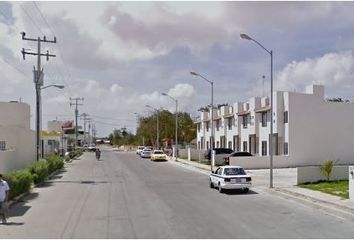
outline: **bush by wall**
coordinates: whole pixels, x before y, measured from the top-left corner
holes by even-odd
[[[12,199],[17,196],[21,194],[29,191],[31,187],[33,181],[33,177],[29,170],[25,169],[24,170],[20,170],[12,172],[9,173],[4,176],[4,178],[8,183],[10,187],[10,199]]]
[[[49,174],[48,164],[46,160],[41,160],[31,164],[29,168],[30,173],[32,174],[34,183],[37,184],[42,182],[46,179]]]
[[[46,160],[43,159],[37,162],[32,163],[29,168],[16,171],[5,174],[4,178],[8,183],[10,187],[10,200],[17,196],[23,193],[28,192],[31,188],[32,183],[38,184],[46,180],[49,174],[64,167],[64,162],[62,157],[56,155],[46,156]]]
[[[72,159],[73,158],[78,157],[82,155],[84,151],[83,149],[78,149],[74,150],[69,153],[69,157]]]
[[[47,160],[49,174],[64,167],[64,163],[63,158],[57,155],[50,155],[46,157],[46,161]]]

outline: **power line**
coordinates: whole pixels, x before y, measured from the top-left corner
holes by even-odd
[[[21,9],[23,10],[32,23],[37,29],[38,30],[43,34],[41,35],[45,35],[41,29],[38,25],[39,24],[36,24],[32,17],[31,17],[27,11],[23,6],[23,4],[20,4]]]
[[[119,118],[101,117],[103,116],[93,115],[91,114],[91,116],[95,117],[96,118],[111,120],[118,121],[137,121],[134,119],[135,120],[131,119]]]
[[[20,73],[26,76],[27,77],[28,77],[26,73],[17,67],[13,65],[5,59],[3,58],[1,58],[3,62],[4,62],[13,68]]]
[[[33,3],[43,20],[46,24],[53,35],[57,35],[54,32],[53,28],[51,26],[38,6],[33,0],[32,4]],[[58,43],[59,56],[61,59],[64,66],[64,68],[67,72],[68,79],[71,80],[71,75],[68,69],[62,56],[63,55],[62,52],[61,45],[62,44]],[[70,85],[67,82],[63,74],[62,73],[61,69],[59,68],[57,64],[55,64],[57,70],[62,77],[65,84],[69,87],[68,89],[70,94],[73,95],[70,89]]]

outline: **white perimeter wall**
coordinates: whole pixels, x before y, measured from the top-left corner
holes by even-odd
[[[298,167],[297,170],[297,184],[305,183],[310,182],[316,182],[320,180],[327,180],[325,176],[322,173],[319,166],[311,166],[307,167]],[[347,166],[334,166],[330,178],[330,180],[347,180],[349,175],[349,167]]]
[[[326,102],[321,97],[317,97],[313,95],[289,93],[289,155],[293,159],[295,166],[302,166],[321,165],[326,160],[338,160],[337,164],[343,165],[347,164],[349,165],[354,163],[354,103],[346,103]]]
[[[17,170],[24,168],[31,164],[35,159],[35,133],[33,130],[17,128],[18,127],[0,127],[0,132],[1,140],[6,140],[6,147],[10,150],[4,151],[0,151],[0,173],[6,173],[10,171]]]

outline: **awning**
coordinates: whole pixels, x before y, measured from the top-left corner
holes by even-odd
[[[268,104],[268,106],[255,110],[256,113],[265,112],[270,110],[270,106]]]
[[[249,112],[251,111],[245,111],[241,112],[238,112],[237,115],[240,116],[246,115],[251,113]]]
[[[223,118],[229,118],[234,117],[234,114],[228,114],[223,116],[225,117]]]

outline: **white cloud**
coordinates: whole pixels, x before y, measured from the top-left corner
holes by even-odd
[[[194,87],[192,85],[183,83],[179,83],[181,84],[177,84],[172,88],[168,91],[168,94],[175,98],[180,99],[189,99],[193,98],[196,94]]]
[[[196,95],[196,91],[192,85],[183,83],[178,83],[180,84],[177,84],[172,88],[165,92],[172,97],[178,100],[179,110],[181,111],[191,110],[187,108],[193,101]],[[139,98],[142,102],[151,105],[156,108],[161,108],[159,107],[165,108],[171,111],[175,111],[175,106],[172,101],[172,100],[167,99],[168,97],[161,94],[163,92],[159,92],[155,91],[150,94],[142,94]]]
[[[335,53],[329,53],[317,58],[309,59],[298,62],[295,61],[289,64],[277,74],[276,85],[276,89],[281,90],[290,90],[302,88],[308,85],[315,84],[322,84],[329,87],[344,88],[351,86],[354,78],[354,59],[353,54],[350,50],[345,52]]]

